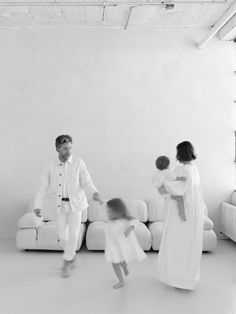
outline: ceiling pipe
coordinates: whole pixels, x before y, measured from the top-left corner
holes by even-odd
[[[197,48],[200,49],[205,47],[207,43],[211,40],[222,27],[236,12],[236,2],[235,0],[232,4],[222,17],[217,21],[208,34],[201,42],[197,44]]]
[[[104,7],[104,2],[95,2],[89,1],[85,2],[69,1],[32,1],[34,2],[27,1],[23,1],[15,2],[17,1],[6,2],[0,1],[0,7],[2,6],[6,7],[27,6],[100,6]],[[116,1],[110,2],[105,2],[105,6],[134,6],[132,7],[139,6],[150,6],[161,5],[163,6],[171,4],[177,4],[175,5],[182,4],[215,4],[224,3],[224,4],[228,2],[228,0],[219,0],[215,1],[215,0],[198,1],[194,0],[195,1],[188,0],[190,1],[182,0],[184,1],[178,1],[156,2],[152,1],[146,2],[134,2],[136,1],[123,2],[119,1],[115,2]]]

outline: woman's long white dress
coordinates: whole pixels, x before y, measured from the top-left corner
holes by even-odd
[[[191,290],[195,288],[200,276],[200,263],[202,252],[203,223],[204,217],[204,209],[205,205],[203,200],[198,170],[195,165],[191,163],[177,167],[174,172],[176,176],[182,176],[186,177],[186,182],[176,181],[166,181],[164,184],[168,192],[173,195],[182,195],[184,198],[185,211],[187,220],[183,222],[178,213],[177,201],[171,199],[167,200],[167,209],[168,211],[166,219],[158,257],[158,261],[157,272],[159,280],[169,285],[180,288]]]

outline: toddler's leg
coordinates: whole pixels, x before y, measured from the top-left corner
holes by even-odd
[[[114,289],[116,289],[120,288],[124,286],[124,282],[123,277],[121,270],[121,264],[119,263],[112,263],[113,268],[116,275],[119,280],[119,283],[113,286]]]
[[[177,202],[178,204],[179,215],[184,221],[188,220],[186,218],[184,205],[184,201],[183,197],[179,197],[181,198],[178,198]]]
[[[121,266],[124,272],[124,273],[126,277],[129,273],[127,266],[127,263],[124,261],[120,263]]]

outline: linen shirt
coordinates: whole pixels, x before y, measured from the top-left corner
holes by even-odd
[[[37,190],[34,200],[34,209],[38,208],[42,209],[43,204],[46,197],[52,201],[52,205],[57,212],[60,212],[61,208],[61,198],[64,197],[63,192],[63,181],[66,182],[67,191],[71,206],[72,211],[77,212],[86,209],[88,205],[87,199],[84,190],[91,195],[97,191],[97,190],[92,181],[89,173],[83,160],[77,157],[72,156],[63,164],[58,157],[50,163],[48,167],[44,170],[40,178],[40,183]],[[65,167],[64,178],[65,180],[62,179],[63,171],[63,166]]]

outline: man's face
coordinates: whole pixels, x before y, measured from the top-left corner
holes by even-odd
[[[72,144],[70,141],[69,143],[65,143],[60,146],[57,150],[59,157],[62,161],[64,161],[68,160],[71,154]]]

